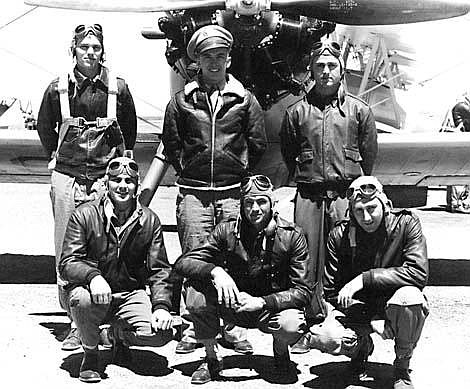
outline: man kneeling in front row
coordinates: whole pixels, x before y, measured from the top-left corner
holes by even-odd
[[[426,284],[428,276],[428,263],[425,237],[423,236],[419,219],[407,210],[393,211],[380,183],[375,177],[363,176],[353,181],[346,193],[349,203],[350,221],[345,221],[333,229],[328,239],[324,279],[325,296],[328,302],[328,315],[323,323],[311,327],[308,335],[310,347],[335,355],[345,355],[351,357],[354,376],[365,376],[366,362],[374,347],[370,333],[375,332],[383,338],[395,340],[395,368],[394,389],[413,388],[409,373],[410,358],[420,337],[424,322],[428,312],[427,303],[422,291]]]
[[[171,286],[169,279],[171,267],[167,259],[160,220],[155,213],[137,201],[137,191],[139,183],[138,165],[131,158],[120,157],[109,161],[105,177],[107,192],[103,197],[83,205],[74,211],[67,226],[59,268],[60,274],[68,283],[67,290],[69,310],[80,332],[84,353],[79,375],[80,380],[86,382],[97,382],[101,379],[98,361],[99,326],[107,321],[112,323],[110,334],[115,362],[130,363],[129,345],[152,346],[162,346],[172,339],[172,317],[169,311],[171,304]],[[150,286],[150,300],[145,289],[146,285]]]
[[[273,210],[272,184],[267,176],[257,175],[241,180],[241,210],[238,219],[223,222],[216,226],[207,243],[181,256],[175,264],[175,270],[188,279],[187,307],[193,319],[196,336],[199,342],[205,346],[207,360],[192,374],[192,384],[203,384],[217,378],[223,367],[215,340],[220,328],[219,322],[220,317],[241,327],[256,328],[273,335],[273,348],[276,371],[282,373],[292,373],[288,346],[296,343],[305,329],[306,324],[303,310],[309,301],[312,288],[307,276],[308,251],[305,237],[299,228],[281,219]]]

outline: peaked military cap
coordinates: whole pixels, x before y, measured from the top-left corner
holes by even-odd
[[[207,25],[197,30],[191,38],[187,46],[187,54],[192,60],[196,60],[201,53],[208,50],[216,48],[225,48],[230,50],[233,42],[233,37],[231,33],[224,28],[217,25]]]

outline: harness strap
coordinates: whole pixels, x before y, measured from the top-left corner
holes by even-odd
[[[66,74],[60,77],[59,76],[58,86],[58,90],[60,101],[60,105],[62,120],[63,121],[66,119],[71,118],[69,103],[68,94],[69,80],[69,76],[67,72]]]
[[[117,79],[109,70],[108,75],[108,90],[107,113],[107,118],[112,119],[117,119],[117,113],[116,115],[117,107],[117,96],[118,92]]]

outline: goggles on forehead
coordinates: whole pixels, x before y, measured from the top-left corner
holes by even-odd
[[[341,46],[336,42],[324,42],[318,41],[313,44],[310,53],[311,58],[317,57],[324,53],[325,51],[329,51],[334,57],[339,58],[341,57]]]
[[[76,37],[82,37],[86,36],[91,31],[94,35],[102,37],[103,33],[103,29],[101,25],[100,24],[96,24],[90,25],[80,24],[75,28],[74,32]]]
[[[249,192],[253,186],[253,185],[260,190],[265,191],[270,190],[274,187],[273,186],[270,180],[267,176],[261,175],[256,175],[252,176],[246,177],[241,180],[241,192],[244,194]]]
[[[130,177],[137,178],[139,174],[138,171],[138,167],[137,163],[131,160],[114,160],[109,163],[107,169],[106,174],[112,176],[117,176],[122,174],[125,170]]]
[[[358,187],[349,187],[346,192],[346,196],[348,200],[354,199],[358,196],[362,196],[360,197],[367,199],[371,199],[376,198],[377,194],[381,193],[381,188],[380,188],[375,185],[371,183],[367,184],[363,184]]]

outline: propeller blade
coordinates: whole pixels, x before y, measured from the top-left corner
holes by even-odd
[[[283,10],[294,13],[348,25],[375,25],[398,24],[444,19],[466,14],[470,9],[470,1],[460,0],[357,0],[353,1],[347,0],[271,0],[271,10]]]
[[[44,7],[76,10],[80,10],[114,12],[162,12],[174,10],[192,9],[197,8],[201,9],[205,8],[214,9],[225,9],[225,0],[25,0],[25,4],[33,6],[40,6]]]

